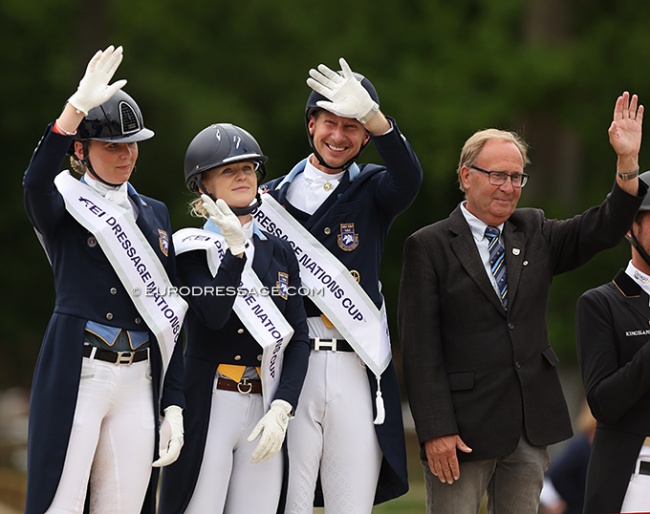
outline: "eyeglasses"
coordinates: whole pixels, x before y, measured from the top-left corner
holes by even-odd
[[[511,174],[500,171],[488,171],[479,167],[474,165],[469,165],[470,168],[488,175],[489,183],[492,185],[499,186],[504,185],[509,177],[514,188],[521,188],[525,186],[530,176],[524,173],[517,173]]]

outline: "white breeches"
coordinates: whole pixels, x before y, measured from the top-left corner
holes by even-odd
[[[291,514],[313,513],[314,492],[319,472],[324,495],[325,513],[367,514],[371,512],[381,465],[382,457],[373,422],[373,405],[365,365],[354,352],[311,351],[308,371],[294,419],[289,424],[287,437],[290,473],[286,513]]]
[[[645,512],[650,511],[650,475],[638,473],[641,462],[639,458],[636,463],[635,472],[631,477],[621,510],[622,513],[631,512]]]
[[[251,463],[251,456],[260,439],[250,442],[246,440],[264,413],[262,394],[243,394],[232,391],[219,390],[213,387],[213,391],[209,425],[204,454],[199,475],[193,495],[185,514],[240,514],[244,513],[267,514],[275,514],[281,492],[283,468],[283,455],[281,451],[270,459],[256,464]]]
[[[65,461],[60,481],[48,514],[63,514],[82,513],[89,479],[91,488],[90,501],[90,513],[95,514],[139,514],[149,483],[154,452],[155,427],[150,367],[148,360],[128,365],[118,365],[89,358],[83,358],[78,397]]]

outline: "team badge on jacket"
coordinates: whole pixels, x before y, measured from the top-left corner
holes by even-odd
[[[160,249],[165,256],[168,256],[169,248],[169,240],[167,232],[163,230],[159,229],[158,228],[159,237],[159,241]]]
[[[351,251],[357,248],[359,241],[359,235],[355,233],[354,223],[341,223],[340,226],[340,232],[337,236],[337,242],[339,247],[344,251]]]
[[[278,279],[276,283],[276,286],[280,294],[279,294],[284,300],[288,300],[288,295],[289,275],[284,272],[278,272]]]

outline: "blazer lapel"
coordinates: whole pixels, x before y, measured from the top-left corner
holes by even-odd
[[[515,299],[523,268],[527,263],[524,250],[526,246],[526,238],[524,232],[517,230],[516,226],[511,222],[507,221],[504,226],[505,257],[508,288],[508,304],[511,305]]]
[[[460,209],[460,205],[450,214],[450,230],[456,235],[449,240],[451,248],[461,265],[493,305],[505,315],[505,310],[492,286],[480,257],[477,247],[470,229]]]

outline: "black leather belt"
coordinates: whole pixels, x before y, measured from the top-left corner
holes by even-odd
[[[310,338],[309,341],[311,348],[316,351],[335,351],[354,352],[354,350],[346,340],[341,339]]]
[[[640,461],[639,466],[639,474],[646,475],[650,475],[650,462],[644,461]]]
[[[148,357],[148,349],[138,350],[140,351],[115,352],[107,350],[103,350],[90,345],[84,345],[83,350],[83,357],[91,357],[94,348],[95,350],[94,359],[116,364],[130,364],[140,362],[146,360]]]
[[[242,394],[262,394],[262,389],[261,380],[251,380],[243,378],[239,383],[235,381],[221,377],[218,377],[217,382],[217,389],[238,392]]]

